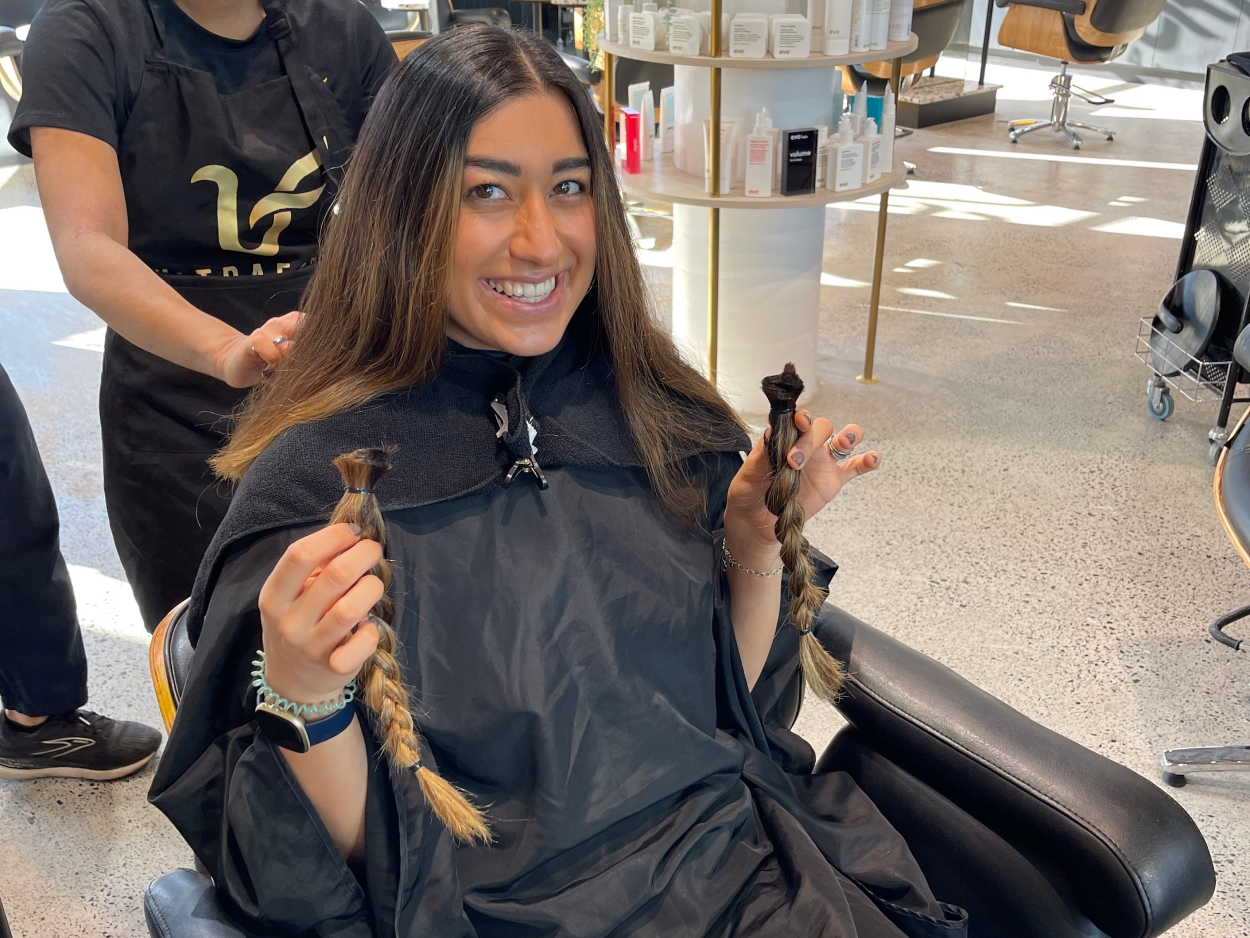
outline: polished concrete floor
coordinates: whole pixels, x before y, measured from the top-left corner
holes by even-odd
[[[1132,355],[1138,318],[1151,313],[1172,278],[1202,134],[1199,92],[1084,80],[1118,98],[1096,116],[1120,134],[1113,144],[1091,137],[1077,154],[1048,132],[1008,145],[1003,121],[1046,114],[1046,72],[993,67],[990,79],[1005,84],[996,116],[920,131],[898,143],[898,152],[919,167],[908,191],[892,196],[875,386],[860,385],[876,204],[847,204],[828,210],[818,392],[808,406],[841,422],[860,422],[885,459],[881,471],[854,484],[810,527],[813,541],[843,565],[833,587],[834,601],[949,666],[1038,721],[1156,780],[1159,751],[1171,745],[1246,741],[1248,667],[1236,653],[1207,640],[1205,622],[1248,599],[1250,575],[1223,535],[1212,504],[1205,440],[1215,408],[1182,401],[1166,424],[1147,415],[1146,370]],[[63,293],[25,170],[1,170],[0,245],[0,357],[27,402],[62,510],[65,551],[74,576],[91,662],[92,706],[112,715],[160,722],[146,676],[146,642],[110,542],[100,489],[99,440],[95,412],[100,322]],[[70,781],[0,782],[0,891],[18,938],[143,935],[140,893],[148,879],[190,859],[175,831],[144,801],[151,772],[109,785]],[[1187,938],[1250,936],[1250,778],[1228,775],[1172,792],[1203,828],[1220,874],[1215,899],[1170,934]],[[657,239],[645,254],[662,303],[667,279],[663,223],[647,221],[644,233]],[[818,747],[837,729],[831,711],[809,702],[799,728]]]

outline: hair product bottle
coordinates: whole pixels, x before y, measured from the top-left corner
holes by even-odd
[[[829,148],[829,163],[826,173],[826,187],[838,193],[862,187],[863,167],[863,146],[853,140],[851,125],[843,120],[836,145]]]
[[[616,41],[626,45],[631,44],[630,25],[630,17],[633,12],[633,4],[622,4],[617,7],[616,28]]]
[[[815,191],[815,164],[818,142],[818,133],[815,127],[783,131],[781,135],[785,149],[782,171],[781,195],[786,196],[810,194]]]
[[[729,192],[736,173],[736,153],[738,122],[734,120],[722,120],[720,130],[720,193],[725,194]],[[710,145],[711,121],[705,118],[703,122],[704,136],[704,157],[705,193],[710,193]]]
[[[818,133],[818,142],[816,166],[816,176],[815,185],[818,189],[823,186],[826,172],[829,129],[828,125],[815,125]]]
[[[870,49],[877,51],[886,50],[888,43],[889,22],[891,7],[890,0],[871,0],[871,17],[872,25],[870,39]]]
[[[772,192],[774,156],[773,151],[773,137],[768,131],[770,122],[762,111],[757,115],[754,129],[746,138],[746,159],[744,189],[744,194],[749,197],[770,197]]]
[[[730,26],[729,56],[740,58],[763,58],[767,52],[768,20],[764,14],[740,13],[733,17]]]
[[[653,92],[648,89],[643,95],[639,109],[640,117],[640,159],[647,161],[653,160],[655,149],[654,133],[655,121],[655,109]]]
[[[852,0],[852,11],[850,27],[850,51],[854,53],[871,51],[872,5],[876,0]]]
[[[892,0],[890,10],[888,36],[889,42],[905,42],[910,38],[913,15],[914,0]]]
[[[699,55],[702,47],[702,25],[698,16],[694,14],[679,14],[672,17],[669,24],[668,41],[668,49],[671,53],[695,56]]]
[[[655,14],[646,10],[639,12],[632,12],[629,18],[630,30],[630,44],[632,48],[648,51],[654,51],[656,47],[657,32],[655,22]]]
[[[854,0],[826,0],[824,15],[824,54],[840,56],[849,54],[851,50],[850,39],[852,8]]]
[[[896,102],[891,85],[887,84],[882,105],[881,142],[880,146],[881,154],[881,173],[893,173],[893,156],[895,137],[896,109]]]
[[[804,59],[810,57],[811,45],[811,27],[809,22],[804,16],[788,14],[770,17],[770,29],[771,51],[774,58]]]
[[[876,131],[876,122],[871,118],[867,118],[863,126],[863,130],[855,142],[863,144],[864,174],[864,182],[869,183],[876,181],[881,176],[881,137]]]
[[[641,116],[637,110],[633,108],[625,107],[620,110],[624,126],[625,158],[625,172],[632,174],[641,174]]]
[[[661,89],[660,94],[659,148],[661,153],[674,151],[675,131],[675,85]]]

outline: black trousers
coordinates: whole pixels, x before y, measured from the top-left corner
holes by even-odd
[[[80,707],[87,702],[87,663],[71,583],[59,545],[59,520],[55,500],[24,408],[6,372],[0,366],[0,700],[6,708],[34,716],[59,714]]]

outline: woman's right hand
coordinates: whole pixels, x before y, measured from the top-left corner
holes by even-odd
[[[296,338],[305,314],[300,311],[292,311],[282,316],[271,318],[250,334],[239,333],[218,353],[217,376],[231,387],[240,388],[250,387],[259,381],[267,368],[277,364],[288,353]]]
[[[265,678],[272,689],[294,703],[311,704],[333,699],[342,691],[377,647],[379,631],[367,614],[384,593],[383,581],[368,572],[382,558],[382,549],[375,541],[362,539],[355,525],[334,524],[290,544],[265,582],[259,597],[265,655]]]

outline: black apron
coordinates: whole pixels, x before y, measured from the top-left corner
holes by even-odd
[[[329,87],[305,64],[279,0],[264,0],[267,29],[276,46],[286,75],[237,93],[220,95],[210,74],[166,61],[161,0],[149,0],[159,50],[147,62],[136,102],[120,138],[118,153],[133,248],[143,258],[142,243],[188,239],[188,227],[207,224],[233,263],[189,273],[159,273],[186,301],[247,335],[270,318],[295,310],[314,267],[279,263],[282,234],[298,218],[305,239],[335,195],[350,142],[348,132]],[[106,337],[100,399],[105,497],[115,544],[149,631],[170,608],[190,594],[199,563],[228,506],[231,490],[214,479],[206,461],[223,444],[230,419],[248,392],[164,360],[133,345],[110,329]]]

